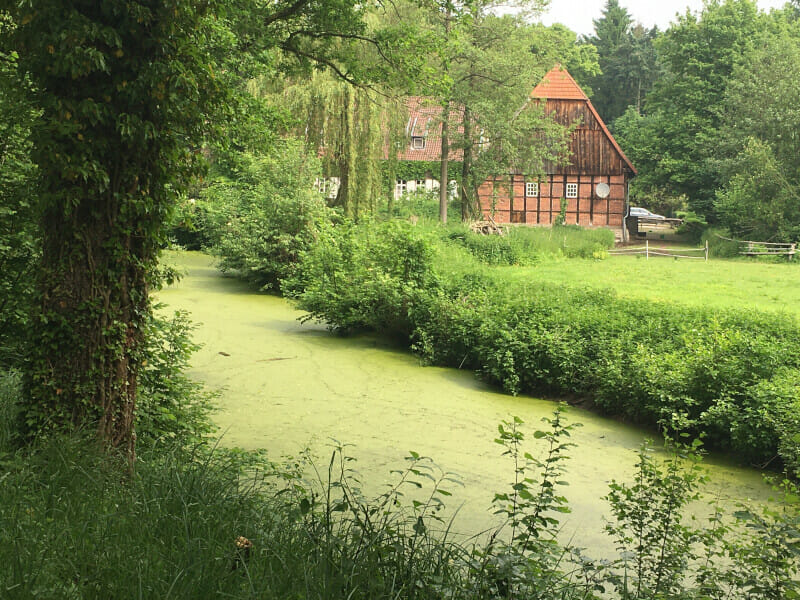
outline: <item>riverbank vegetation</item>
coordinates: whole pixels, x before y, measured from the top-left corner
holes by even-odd
[[[279,289],[294,297],[307,314],[341,333],[368,330],[395,337],[412,348],[429,363],[473,370],[508,392],[587,399],[600,411],[653,427],[665,426],[681,433],[706,436],[706,443],[749,464],[783,466],[795,471],[800,463],[798,395],[800,325],[792,315],[749,311],[741,307],[690,306],[622,296],[609,289],[578,284],[572,275],[555,282],[537,274],[537,264],[570,272],[572,262],[564,257],[595,258],[599,271],[613,241],[610,232],[582,231],[576,228],[514,229],[506,236],[480,236],[459,225],[446,228],[403,220],[354,222],[329,214],[324,219],[307,221],[310,230],[301,237],[315,242],[297,254],[291,276],[281,281]],[[235,240],[235,254],[230,244],[222,243],[223,266],[242,265],[238,274],[253,281],[258,273],[269,286],[275,277],[263,277],[278,247],[285,245],[280,219],[260,225],[271,236],[252,236],[236,222],[262,218],[272,201],[266,196],[255,202],[263,207],[233,216],[217,235]]]

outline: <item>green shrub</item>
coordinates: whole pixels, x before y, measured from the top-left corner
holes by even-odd
[[[306,156],[300,143],[286,141],[270,155],[256,158],[247,156],[236,181],[221,178],[213,182],[196,202],[194,210],[201,216],[202,234],[213,246],[213,250],[220,258],[220,269],[234,272],[262,289],[280,289],[281,280],[295,275],[300,255],[314,244],[320,224],[331,220],[333,212],[327,207],[324,198],[310,187],[314,177],[314,162]]]
[[[709,228],[703,233],[701,242],[708,243],[709,249],[709,255],[716,258],[736,258],[740,257],[739,251],[740,247],[739,243],[725,238],[731,238],[729,230],[714,228]]]
[[[148,446],[166,440],[184,444],[196,443],[214,430],[210,417],[214,394],[205,390],[202,384],[194,381],[187,375],[191,357],[200,347],[191,340],[191,333],[194,328],[185,312],[177,311],[171,317],[155,316],[151,318],[146,337],[145,353],[146,359],[140,374],[137,404],[136,425],[138,444]]]
[[[705,240],[704,233],[709,225],[706,220],[702,215],[698,215],[691,211],[679,211],[676,215],[678,218],[683,219],[683,222],[677,230],[678,234],[686,237],[691,243],[698,243]]]
[[[338,331],[368,329],[399,335],[430,363],[474,369],[507,392],[590,397],[601,411],[651,426],[673,422],[675,414],[687,415],[680,426],[690,434],[706,433],[709,446],[735,453],[739,460],[762,464],[780,453],[787,465],[794,465],[800,444],[795,425],[791,376],[800,368],[800,326],[793,318],[741,311],[689,309],[662,303],[618,298],[608,292],[555,286],[544,282],[512,283],[502,270],[481,267],[475,255],[460,249],[463,239],[441,241],[441,234],[399,223],[370,227],[332,227],[307,256],[308,280],[294,288],[301,308]],[[411,258],[418,270],[404,272],[396,266]],[[769,381],[778,381],[784,396],[775,397]]]
[[[614,233],[609,229],[584,229],[577,226],[533,227],[516,226],[508,228],[507,234],[502,236],[477,234],[462,226],[448,228],[448,239],[464,247],[484,264],[505,266],[514,265],[530,266],[544,258],[603,258],[607,256],[606,251],[614,246]]]
[[[342,332],[368,329],[409,339],[413,329],[413,314],[419,301],[436,290],[438,284],[433,273],[433,250],[430,232],[399,220],[374,225],[345,223],[321,230],[315,245],[304,256],[302,275],[286,282],[287,288],[300,295],[302,306],[310,313],[309,317],[328,323],[332,329]]]
[[[210,249],[216,241],[217,233],[220,228],[221,213],[225,214],[226,199],[222,198],[224,186],[221,182],[215,182],[206,190],[202,199],[193,198],[182,198],[176,205],[168,230],[168,239],[174,244],[187,250],[197,250]]]
[[[511,241],[508,236],[490,235],[483,235],[475,233],[464,228],[460,231],[451,231],[448,236],[450,240],[462,246],[468,250],[479,260],[488,265],[501,265],[506,266],[510,265],[529,264]]]
[[[9,52],[4,43],[0,53],[0,368],[21,368],[25,360],[24,342],[28,335],[30,306],[33,297],[37,272],[36,266],[40,251],[37,228],[39,175],[37,167],[31,157],[33,146],[30,138],[31,130],[37,122],[37,113],[31,99],[30,83],[18,70],[18,56],[16,52]],[[0,15],[0,39],[7,40],[9,33],[13,32],[14,25],[7,12],[3,11]]]
[[[389,217],[397,217],[404,219],[415,218],[419,220],[435,223],[439,218],[439,205],[438,190],[430,192],[426,191],[419,191],[404,194],[398,198],[393,200],[392,205],[393,212]]]
[[[611,584],[615,594],[610,597],[639,599],[732,598],[767,600],[784,600],[798,597],[799,591],[797,567],[798,488],[787,480],[777,490],[776,505],[756,511],[744,506],[732,515],[724,513],[718,504],[711,502],[711,516],[706,519],[686,518],[685,510],[690,502],[697,502],[706,477],[700,466],[699,440],[691,444],[677,443],[667,439],[665,461],[655,457],[649,441],[640,450],[638,463],[632,482],[612,482],[607,497],[613,516],[606,528],[620,554],[603,573],[603,581]]]
[[[618,573],[612,578],[620,598],[688,598],[686,586],[690,563],[694,558],[695,532],[682,516],[688,504],[699,499],[699,485],[704,479],[698,464],[699,458],[692,447],[678,447],[668,442],[669,458],[662,464],[653,456],[651,443],[647,442],[640,448],[634,481],[630,484],[612,481],[607,499],[611,507],[613,518],[605,528],[622,557],[614,565]]]

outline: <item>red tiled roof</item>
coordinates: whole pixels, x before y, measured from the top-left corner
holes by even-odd
[[[441,154],[441,135],[442,125],[441,121],[442,107],[430,99],[422,97],[413,96],[405,99],[405,104],[408,111],[408,119],[405,132],[406,136],[406,145],[398,154],[398,160],[410,160],[435,162],[440,160]],[[463,160],[463,149],[452,147],[452,131],[461,132],[461,110],[451,110],[450,119],[451,145],[449,160],[459,161]],[[416,150],[411,147],[411,137],[424,137],[425,145],[423,149]]]
[[[531,92],[531,97],[546,99],[561,99],[588,100],[586,95],[568,72],[559,65],[556,65]]]

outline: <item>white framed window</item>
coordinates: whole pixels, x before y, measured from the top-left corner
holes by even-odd
[[[525,189],[525,195],[528,197],[534,197],[538,196],[538,182],[526,182]]]
[[[325,178],[315,178],[314,189],[327,198],[332,199],[336,197],[339,187],[339,180],[337,177]]]
[[[565,196],[567,199],[576,198],[578,197],[578,183],[566,183],[566,194]]]
[[[412,136],[411,141],[411,148],[415,150],[421,150],[425,148],[425,138],[420,136]]]
[[[328,179],[328,192],[327,196],[329,199],[333,199],[337,196],[339,189],[340,185],[340,181],[338,177],[332,177]]]
[[[395,192],[395,197],[398,198],[406,193],[407,189],[408,189],[408,185],[406,180],[400,179],[396,181]]]

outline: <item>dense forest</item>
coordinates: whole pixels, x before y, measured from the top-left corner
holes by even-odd
[[[537,175],[564,154],[572,127],[557,124],[529,95],[553,65],[562,64],[579,83],[638,170],[629,202],[683,219],[689,237],[797,243],[800,225],[800,2],[765,14],[753,0],[708,0],[700,12],[680,14],[666,31],[644,28],[615,0],[608,0],[589,37],[539,22],[545,0],[518,0],[508,15],[495,0],[410,0],[364,3],[347,0],[42,0],[0,3],[0,564],[0,597],[485,598],[798,598],[797,478],[800,468],[800,323],[792,316],[746,309],[695,308],[616,296],[612,291],[518,279],[509,269],[553,259],[607,260],[613,233],[556,224],[558,234],[521,228],[505,236],[480,236],[464,224],[479,217],[478,188],[485,180],[514,170]],[[470,369],[507,392],[590,400],[594,409],[661,432],[667,458],[654,460],[649,443],[639,453],[635,482],[611,482],[608,534],[620,558],[598,562],[559,538],[559,520],[569,509],[562,489],[571,428],[557,404],[545,426],[528,436],[547,444],[543,459],[527,453],[522,419],[503,421],[493,435],[511,464],[512,486],[496,494],[492,509],[504,525],[472,542],[451,541],[439,512],[450,482],[413,451],[397,486],[369,501],[359,492],[342,445],[325,465],[278,466],[262,454],[214,447],[213,395],[187,376],[194,345],[188,315],[155,310],[152,292],[181,277],[159,258],[169,246],[212,252],[222,270],[294,301],[307,316],[342,334],[369,330],[398,341],[430,364]],[[705,525],[695,527],[680,515],[699,495],[703,445],[774,473],[780,503],[723,516],[718,505]],[[416,162],[397,159],[409,136],[407,97],[435,106],[440,137],[436,161]],[[441,182],[435,190],[397,196],[395,182],[421,180],[429,173]],[[433,481],[428,499],[404,499],[405,486],[418,487]]]

